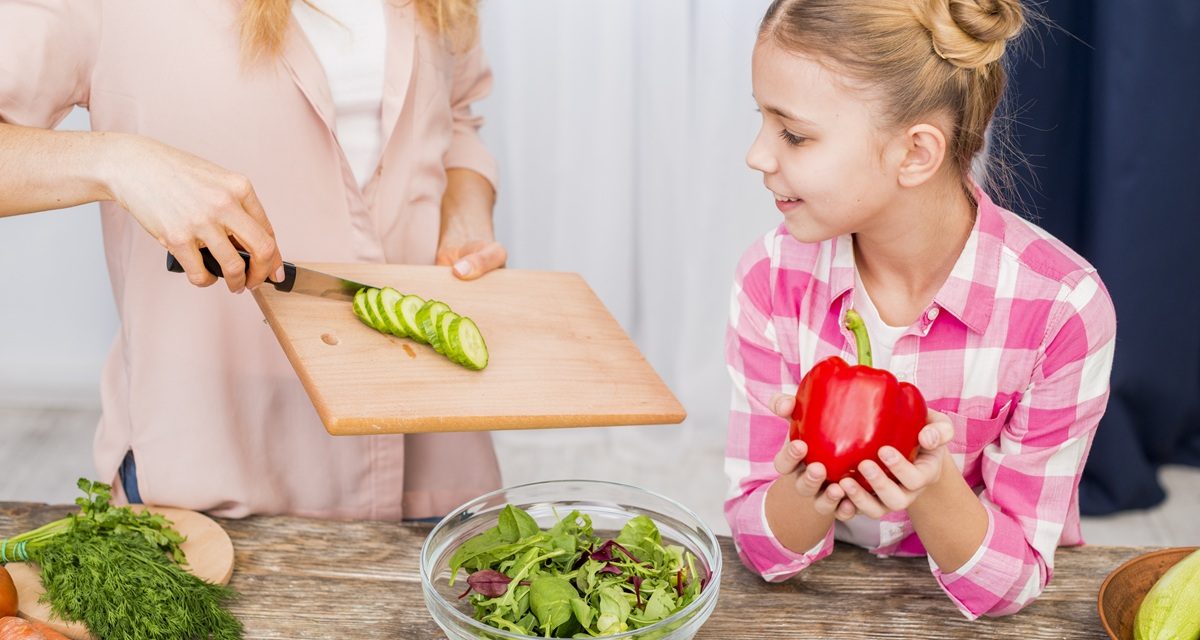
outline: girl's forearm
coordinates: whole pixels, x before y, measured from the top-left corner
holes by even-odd
[[[923,545],[941,571],[948,573],[958,570],[972,558],[983,543],[987,533],[989,518],[985,507],[964,479],[948,455],[943,458],[943,469],[938,483],[928,487],[921,494],[908,508],[908,514]]]
[[[815,499],[801,495],[794,488],[796,477],[794,473],[781,477],[769,487],[764,503],[766,518],[772,532],[782,545],[796,553],[806,553],[824,539],[834,521],[834,515],[821,515],[814,508]]]
[[[112,165],[111,151],[118,145],[122,134],[97,132],[53,131],[0,123],[0,217],[69,207],[89,202],[113,199],[108,178],[108,167]]]

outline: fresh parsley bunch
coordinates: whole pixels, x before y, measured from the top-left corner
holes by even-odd
[[[667,618],[693,602],[705,588],[710,574],[691,552],[678,545],[664,544],[658,528],[646,515],[629,519],[616,538],[603,539],[594,534],[590,516],[573,511],[548,530],[541,530],[528,512],[507,504],[496,526],[470,539],[457,549],[450,560],[451,586],[455,582],[460,568],[468,571],[468,589],[460,598],[469,595],[478,620],[500,629],[532,636],[567,638],[584,638],[609,635],[652,625]]]

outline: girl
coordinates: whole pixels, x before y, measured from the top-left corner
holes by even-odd
[[[934,579],[967,618],[1014,613],[1038,596],[1051,578],[1056,545],[1081,543],[1077,488],[1095,429],[1106,407],[1115,333],[1114,307],[1095,270],[1078,255],[1031,223],[1000,207],[968,176],[1003,91],[1005,45],[1020,33],[1027,19],[1019,0],[775,0],[764,17],[753,58],[753,86],[764,124],[748,155],[783,215],[783,223],[747,251],[738,266],[726,347],[734,388],[726,463],[732,486],[724,508],[743,564],[770,581],[785,580],[832,552],[835,538],[863,546],[880,556],[928,555]],[[833,355],[856,361],[854,342],[842,321],[852,307],[866,320],[877,365],[918,386],[931,408],[914,463],[889,446],[877,452],[895,481],[869,460],[857,468],[872,490],[850,479],[827,485],[822,464],[804,465],[805,445],[786,441],[796,384],[815,363]]]
[[[332,438],[327,432],[251,298],[198,290],[164,268],[167,248],[184,264],[194,285],[212,285],[197,249],[206,245],[223,263],[228,289],[239,292],[262,283],[281,265],[280,248],[294,261],[379,262],[452,265],[467,280],[502,265],[506,255],[492,233],[495,163],[476,133],[481,123],[470,108],[491,89],[491,75],[477,42],[476,0],[240,0],[236,2],[0,0],[0,217],[100,200],[107,263],[121,324],[101,379],[102,414],[93,449],[99,477],[118,486],[129,500],[185,507],[230,517],[272,512],[345,519],[430,518],[499,485],[499,469],[488,433]],[[75,104],[88,107],[94,132],[48,132]],[[254,256],[245,273],[230,236]]]

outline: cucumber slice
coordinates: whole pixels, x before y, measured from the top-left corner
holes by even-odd
[[[439,353],[445,355],[445,348],[437,333],[437,324],[440,316],[449,310],[449,306],[442,302],[435,300],[428,300],[416,314],[416,321],[428,343]]]
[[[417,312],[425,305],[425,300],[416,295],[407,295],[402,297],[396,307],[401,324],[408,337],[416,342],[424,344],[428,342],[420,328],[416,318]]]
[[[447,309],[438,319],[436,330],[438,335],[438,339],[444,350],[443,353],[448,358],[456,363],[461,364],[455,356],[455,353],[450,349],[449,340],[449,327],[453,320],[457,319],[461,316],[451,310]]]
[[[381,290],[373,288],[368,288],[366,294],[365,309],[370,325],[378,331],[388,333],[387,329],[378,313],[378,298]]]
[[[381,290],[378,300],[378,307],[377,311],[386,325],[388,330],[391,334],[401,338],[407,337],[407,333],[401,323],[397,311],[397,303],[403,298],[403,294],[390,287],[386,287]]]
[[[355,293],[353,304],[353,312],[363,323],[374,328],[371,324],[366,308],[367,288],[362,288]]]
[[[460,357],[462,365],[473,370],[482,370],[488,365],[488,352],[482,335],[475,323],[469,317],[460,317],[451,323],[448,331],[449,335],[449,351]]]

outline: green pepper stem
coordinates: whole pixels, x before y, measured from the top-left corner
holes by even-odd
[[[873,362],[869,338],[865,324],[861,316],[854,309],[850,309],[846,312],[845,319],[845,325],[854,335],[856,343],[858,359],[858,364],[864,366],[871,367]]]

